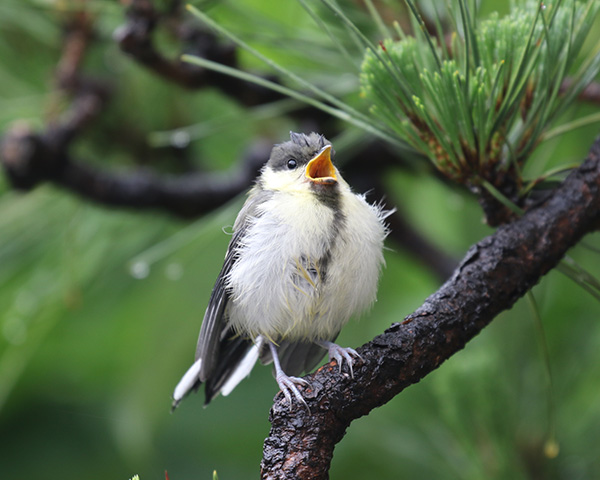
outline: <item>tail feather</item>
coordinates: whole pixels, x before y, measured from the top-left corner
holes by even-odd
[[[175,388],[173,395],[172,411],[177,407],[183,398],[193,390],[197,391],[201,384],[199,379],[199,375],[202,364],[202,359],[200,358],[194,362],[194,364],[187,370]]]
[[[227,332],[231,335],[223,335],[218,348],[218,357],[214,367],[205,382],[205,405],[207,405],[220,393],[227,395],[249,374],[257,360],[260,345],[254,343],[248,339],[237,336],[232,336],[232,332]],[[193,391],[197,391],[203,383],[200,379],[204,356],[200,356],[186,372],[175,388],[173,395],[172,411],[176,408],[185,396]]]
[[[247,338],[238,337],[231,338],[224,338],[221,342],[218,362],[216,367],[206,382],[205,393],[205,405],[208,405],[212,399],[220,393],[225,396],[229,394],[241,380],[248,376],[255,364],[258,358],[258,349],[260,348]]]

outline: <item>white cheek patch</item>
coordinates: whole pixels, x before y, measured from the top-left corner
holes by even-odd
[[[298,167],[293,170],[283,170],[275,171],[268,166],[264,171],[261,178],[265,189],[271,190],[296,191],[304,191],[309,192],[309,182],[304,173],[304,167]]]

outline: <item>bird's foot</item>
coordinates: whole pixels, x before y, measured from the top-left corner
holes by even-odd
[[[343,362],[347,363],[352,378],[354,378],[353,371],[353,363],[357,360],[363,360],[356,350],[348,347],[342,347],[332,342],[326,341],[320,341],[319,344],[328,351],[329,361],[336,360],[337,364],[338,364],[340,373],[341,373]]]
[[[298,389],[298,386],[310,386],[309,382],[299,377],[289,376],[282,370],[279,359],[276,345],[269,341],[269,346],[272,356],[275,368],[275,376],[277,383],[285,397],[291,410],[293,405],[292,396],[310,412],[310,410],[305,400]]]
[[[290,409],[291,409],[293,403],[292,396],[310,412],[309,408],[304,398],[298,389],[298,386],[307,387],[305,386],[310,386],[309,382],[301,378],[287,375],[281,371],[281,372],[276,375],[276,380],[289,405]]]

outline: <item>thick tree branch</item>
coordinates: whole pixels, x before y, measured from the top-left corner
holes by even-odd
[[[358,350],[364,362],[355,368],[354,379],[338,372],[335,362],[327,364],[310,377],[312,388],[303,390],[311,413],[301,408],[289,410],[282,394],[278,395],[269,417],[273,425],[264,446],[264,455],[261,465],[262,477],[266,479],[327,479],[334,446],[340,441],[351,422],[388,401],[408,386],[417,382],[462,348],[501,312],[508,309],[558,263],[568,249],[575,244],[586,234],[600,228],[600,138],[594,144],[586,161],[564,181],[560,187],[542,203],[528,211],[522,218],[501,227],[493,234],[471,247],[451,278],[416,311]]]

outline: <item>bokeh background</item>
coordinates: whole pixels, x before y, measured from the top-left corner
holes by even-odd
[[[166,469],[171,480],[210,479],[214,469],[222,480],[258,477],[263,440],[269,432],[268,412],[277,388],[269,368],[259,367],[227,398],[218,398],[204,410],[202,394],[188,398],[174,414],[170,413],[171,391],[192,360],[201,319],[229,239],[222,229],[232,224],[243,196],[199,219],[181,220],[161,212],[143,212],[94,205],[49,184],[25,193],[15,191],[0,174],[0,469],[3,479],[127,479],[139,473],[141,480],[162,479]],[[335,451],[331,479],[485,479],[600,479],[600,303],[561,273],[551,272],[534,290],[544,329],[539,332],[526,299],[498,318],[459,353],[419,383],[364,418],[354,422]],[[69,102],[53,85],[53,75],[60,52],[64,16],[83,5],[94,12],[96,35],[83,69],[110,82],[115,90],[106,110],[74,145],[74,152],[102,168],[128,170],[145,164],[167,173],[181,169],[161,132],[191,126],[186,155],[200,169],[219,170],[236,163],[257,137],[278,143],[299,126],[285,113],[290,104],[276,104],[271,109],[244,108],[215,89],[185,90],[158,78],[122,54],[111,35],[124,20],[124,3],[112,1],[4,0],[0,3],[0,132],[20,120],[39,130]],[[212,3],[201,6],[229,28],[305,78],[338,88],[359,106],[355,77],[339,71],[334,47],[297,2],[249,1]],[[467,192],[445,184],[428,173],[398,167],[387,178],[388,205],[399,205],[416,228],[450,256],[460,259],[471,244],[490,233],[475,199]],[[338,340],[341,345],[360,346],[419,306],[440,284],[440,279],[406,251],[389,241],[378,301],[369,315],[348,325]],[[599,129],[592,124],[540,146],[528,168],[530,177],[553,166],[581,162]],[[568,254],[593,274],[600,274],[600,234],[588,237]],[[346,126],[336,154],[340,162],[360,133]],[[568,120],[597,111],[598,106],[580,102],[567,113]],[[541,344],[546,339],[554,388],[550,396]],[[545,448],[553,422],[559,451],[555,459]],[[157,39],[164,51],[177,53],[177,45],[165,34]],[[241,55],[248,68],[263,68],[256,60]],[[482,16],[500,3],[483,1]]]

